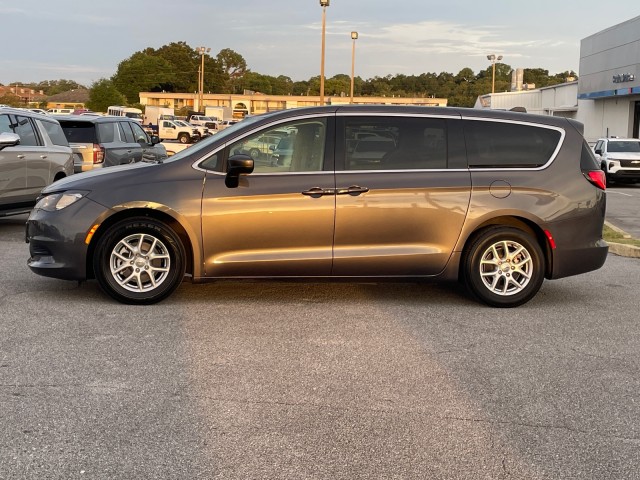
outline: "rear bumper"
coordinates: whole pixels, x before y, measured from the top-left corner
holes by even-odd
[[[604,204],[601,209],[595,209],[592,214],[582,216],[552,224],[548,228],[552,235],[556,244],[556,248],[551,250],[552,264],[549,278],[556,279],[584,273],[599,269],[606,262],[609,246],[602,238],[602,232],[604,221]]]

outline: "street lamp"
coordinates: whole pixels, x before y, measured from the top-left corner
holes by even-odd
[[[321,57],[320,84],[320,106],[324,105],[324,75],[325,53],[325,37],[326,15],[326,9],[330,4],[330,0],[319,0],[320,5],[322,8],[322,24]]]
[[[358,38],[358,32],[352,30],[351,34],[352,44],[352,57],[351,74],[350,97],[350,103],[353,104],[354,94],[354,83],[355,61],[355,45]]]
[[[487,55],[487,59],[492,62],[492,94],[495,93],[495,65],[496,61],[500,62],[504,56],[500,55],[496,56],[495,54],[489,54],[491,55]]]
[[[205,53],[209,53],[211,50],[210,48],[202,46],[196,48],[196,50],[201,56],[201,66],[199,70],[199,76],[198,80],[199,88],[199,95],[198,100],[197,111],[201,111],[202,106],[203,102],[204,78],[204,57]]]

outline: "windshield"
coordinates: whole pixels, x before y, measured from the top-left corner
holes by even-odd
[[[142,119],[142,115],[140,113],[130,112],[126,112],[125,115],[126,116],[130,118],[137,119]]]
[[[640,152],[640,141],[610,141],[608,144],[608,152],[633,152],[635,153]]]

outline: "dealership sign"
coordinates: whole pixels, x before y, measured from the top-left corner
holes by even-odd
[[[613,75],[613,83],[620,83],[631,82],[635,81],[635,75],[630,73],[626,73],[624,74],[619,74]]]

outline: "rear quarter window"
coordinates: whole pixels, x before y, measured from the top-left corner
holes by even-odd
[[[599,168],[598,162],[593,153],[591,149],[585,140],[582,145],[580,164],[581,170],[586,171],[594,170],[598,170]]]
[[[464,126],[464,131],[469,167],[474,168],[533,168],[545,165],[551,158],[556,149],[561,138],[561,134],[558,130],[529,125],[504,122],[466,120]]]
[[[63,146],[68,146],[68,142],[62,129],[60,125],[56,123],[44,120],[37,120],[43,127],[50,139],[54,145]]]

